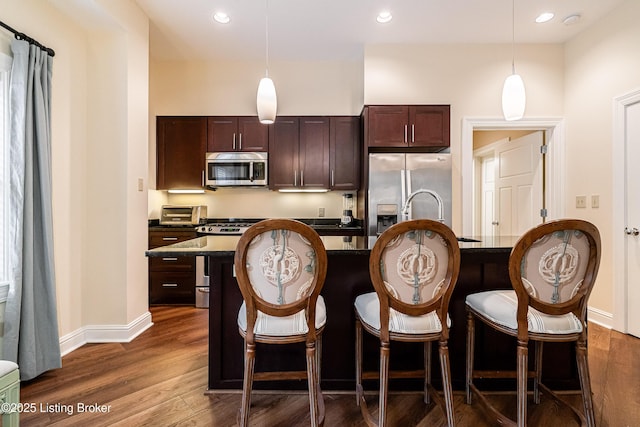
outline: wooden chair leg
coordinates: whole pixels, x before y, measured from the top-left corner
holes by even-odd
[[[526,427],[527,423],[527,389],[528,367],[528,343],[525,341],[518,340],[517,351],[517,427]]]
[[[244,374],[243,387],[242,400],[238,423],[242,427],[248,426],[251,398],[255,360],[255,344],[249,344],[245,342],[245,353]]]
[[[455,427],[455,421],[453,403],[453,396],[450,369],[450,362],[447,341],[441,340],[439,346],[439,355],[443,387],[443,391],[445,402],[447,425],[450,427]]]
[[[380,377],[379,394],[378,427],[384,427],[386,424],[386,416],[387,398],[388,390],[389,368],[390,347],[388,342],[386,343],[381,342],[380,351]]]
[[[355,350],[356,384],[356,397],[357,405],[360,406],[360,401],[363,396],[362,381],[362,338],[362,325],[359,319],[356,319],[355,324]]]
[[[308,343],[306,350],[307,376],[309,395],[310,414],[311,424],[312,427],[319,427],[318,400],[318,378],[317,363],[315,343]]]
[[[466,404],[472,404],[472,396],[471,385],[473,382],[474,354],[475,336],[475,323],[473,314],[469,311],[467,311],[467,334],[466,357],[466,384],[465,388],[466,394]]]
[[[424,342],[424,370],[425,374],[424,383],[424,404],[430,404],[431,398],[429,392],[429,386],[431,383],[432,375],[431,377],[432,353],[432,348],[431,341]]]
[[[534,390],[533,391],[534,403],[539,405],[540,401],[540,388],[542,367],[543,345],[544,343],[541,341],[535,341],[535,375],[533,383]]]
[[[588,363],[586,342],[583,338],[576,342],[576,354],[579,377],[581,387],[585,421],[587,426],[591,427],[595,427],[595,416],[593,404],[592,392],[590,382],[590,375]]]

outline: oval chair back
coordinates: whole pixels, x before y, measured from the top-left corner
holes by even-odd
[[[248,426],[252,386],[254,380],[308,379],[311,422],[312,427],[322,425],[324,420],[324,404],[320,387],[321,334],[326,322],[326,307],[320,294],[326,277],[327,257],[323,243],[316,231],[304,223],[289,219],[267,219],[254,224],[241,237],[236,248],[234,263],[238,284],[244,300],[238,314],[238,326],[245,343],[245,354],[242,404],[238,416],[238,425]],[[271,344],[306,343],[306,371],[270,372],[254,373],[256,342]]]

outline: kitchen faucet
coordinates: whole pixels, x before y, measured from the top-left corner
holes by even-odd
[[[437,220],[442,223],[445,221],[444,216],[444,206],[443,201],[439,194],[432,190],[426,189],[418,189],[410,194],[407,199],[405,203],[401,212],[403,216],[405,216],[408,221],[409,217],[409,209],[411,205],[412,200],[419,194],[429,194],[435,198],[438,205],[438,216]]]

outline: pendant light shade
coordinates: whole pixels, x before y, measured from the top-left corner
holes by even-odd
[[[502,95],[502,108],[504,117],[506,121],[518,120],[523,117],[526,103],[526,97],[524,83],[520,75],[514,73],[507,77],[504,83]]]
[[[518,120],[523,117],[526,103],[526,97],[523,79],[515,70],[515,0],[512,0],[512,74],[508,76],[505,80],[502,93],[502,109],[505,120],[509,121]]]
[[[275,122],[277,107],[277,97],[274,83],[269,77],[265,77],[260,80],[257,92],[257,112],[260,122],[264,124],[271,124]]]
[[[275,86],[272,80],[268,75],[269,51],[268,13],[268,0],[265,0],[265,63],[266,67],[265,76],[260,81],[258,86],[256,103],[257,107],[257,112],[259,120],[262,124],[271,124],[275,122],[277,107],[277,99]]]

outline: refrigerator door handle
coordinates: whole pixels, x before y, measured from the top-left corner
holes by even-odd
[[[398,222],[403,221],[403,217],[402,210],[408,196],[407,190],[410,186],[408,177],[411,172],[405,169],[400,169],[401,179],[401,206],[399,206],[399,215]]]

